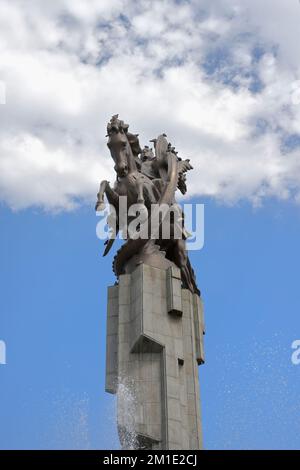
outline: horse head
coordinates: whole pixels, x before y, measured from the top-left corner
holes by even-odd
[[[125,177],[130,173],[137,171],[136,164],[132,149],[132,134],[129,134],[128,131],[129,125],[118,119],[118,115],[114,115],[110,121],[107,126],[107,132],[108,140],[107,145],[110,151],[112,157],[115,163],[114,168],[119,178]]]

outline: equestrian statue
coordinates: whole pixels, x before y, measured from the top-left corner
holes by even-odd
[[[184,215],[180,206],[176,203],[175,194],[177,189],[183,194],[187,192],[186,181],[186,173],[193,168],[188,159],[182,160],[167,139],[167,135],[163,134],[152,140],[154,150],[148,146],[141,149],[138,134],[133,134],[128,131],[129,125],[120,120],[118,115],[114,115],[107,126],[108,147],[114,163],[114,169],[116,173],[116,180],[112,188],[107,180],[101,182],[97,196],[96,211],[101,211],[105,209],[104,194],[110,206],[114,209],[107,218],[107,224],[111,228],[109,237],[105,244],[104,257],[108,254],[120,230],[123,234],[124,243],[115,255],[113,263],[113,270],[117,278],[122,274],[130,272],[140,263],[148,262],[154,266],[161,267],[167,263],[176,265],[180,270],[181,274],[182,286],[193,293],[200,294],[186,248],[186,240],[189,235],[184,225]],[[141,219],[140,228],[142,233],[142,225],[148,236],[142,236],[132,235],[128,228],[134,217],[131,207],[139,207],[139,213],[147,216]],[[170,211],[162,211],[158,226],[154,224],[150,214],[154,206],[159,213],[160,208],[167,207]],[[168,223],[168,236],[164,235],[164,227]],[[126,199],[126,207],[120,205],[122,199]]]

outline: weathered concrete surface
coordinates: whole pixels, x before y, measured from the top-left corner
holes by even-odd
[[[118,394],[118,427],[122,448],[132,447],[154,449],[202,449],[202,442],[198,366],[204,362],[203,336],[204,330],[203,309],[201,299],[186,289],[181,289],[180,270],[174,267],[164,270],[142,264],[131,274],[121,275],[118,286],[109,287],[108,293],[106,370],[106,391]]]

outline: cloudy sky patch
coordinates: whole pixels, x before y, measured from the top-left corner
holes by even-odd
[[[0,106],[0,199],[14,209],[37,206],[50,210],[71,210],[81,203],[93,201],[101,179],[113,180],[114,176],[105,138],[105,127],[112,114],[119,113],[134,132],[139,132],[142,145],[161,132],[166,132],[181,156],[191,158],[196,170],[189,177],[190,195],[213,197],[226,203],[247,199],[256,205],[271,197],[300,202],[300,72],[297,48],[300,16],[300,6],[297,0],[234,1],[224,0],[205,1],[145,0],[84,1],[56,0],[47,3],[37,0],[31,2],[0,0],[0,80],[6,84],[6,104]]]

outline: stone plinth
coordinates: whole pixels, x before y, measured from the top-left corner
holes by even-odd
[[[173,449],[202,449],[202,440],[198,370],[198,365],[204,362],[203,336],[204,332],[203,310],[201,299],[186,289],[181,289],[180,270],[172,266],[165,270],[143,264],[137,267],[132,273],[120,276],[119,285],[108,288],[106,375],[106,391],[118,394],[118,427],[122,448]]]

